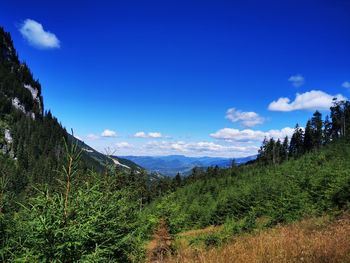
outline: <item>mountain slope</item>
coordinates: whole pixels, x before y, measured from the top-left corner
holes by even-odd
[[[82,142],[72,139],[65,129],[52,114],[50,111],[44,111],[44,107],[43,98],[41,94],[41,86],[38,80],[35,80],[29,68],[25,63],[21,63],[19,59],[11,38],[10,34],[6,32],[0,26],[0,166],[1,172],[10,176],[10,183],[16,192],[21,192],[27,189],[31,185],[35,185],[46,184],[50,186],[57,185],[57,171],[61,164],[64,153],[64,139],[69,142],[77,142],[83,150],[81,166],[84,170],[89,169],[93,169],[97,171],[104,171],[106,162],[110,164],[119,166],[125,171],[130,171],[130,169],[143,170],[139,166],[127,160],[116,158],[112,159],[96,151]]]
[[[206,227],[210,225],[227,225],[234,233],[254,229],[259,218],[264,220],[264,226],[271,226],[278,223],[290,222],[301,218],[305,216],[316,215],[332,210],[345,208],[349,206],[350,194],[350,142],[345,139],[339,139],[323,147],[319,150],[308,153],[297,159],[292,159],[279,165],[261,166],[259,163],[221,170],[216,177],[205,176],[178,189],[173,193],[159,200],[149,207],[149,213],[167,218],[172,233],[187,230]]]
[[[59,165],[60,159],[63,153],[63,138],[67,138],[67,133],[57,120],[52,116],[51,112],[44,112],[44,105],[41,93],[41,86],[39,82],[35,80],[28,66],[24,63],[20,62],[9,33],[5,32],[0,26],[0,153],[5,154],[2,157],[2,167],[13,167],[4,169],[3,173],[10,174],[16,171],[11,179],[13,185],[19,192],[25,189],[30,181],[34,184],[39,183],[44,183],[53,184],[55,180],[55,171]]]
[[[72,142],[77,143],[79,147],[83,150],[84,155],[88,158],[87,162],[93,162],[97,163],[100,167],[104,167],[106,164],[109,165],[115,164],[115,165],[120,167],[125,170],[129,171],[133,169],[133,170],[138,171],[144,170],[144,168],[129,160],[115,156],[108,156],[97,151],[82,141],[70,135],[69,134],[69,138]]]

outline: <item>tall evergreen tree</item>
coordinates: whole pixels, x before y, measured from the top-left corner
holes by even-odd
[[[289,152],[290,156],[297,157],[298,157],[303,154],[304,150],[304,133],[303,131],[298,124],[296,126],[290,142]]]
[[[331,110],[332,126],[332,137],[336,138],[345,136],[347,135],[347,131],[350,130],[350,126],[346,124],[350,122],[350,111],[349,106],[350,108],[350,103],[347,101],[337,101],[335,98],[333,101],[333,106],[329,109]]]
[[[267,138],[265,137],[259,150],[258,153],[257,159],[261,162],[267,164],[268,162],[267,154],[268,142]]]
[[[274,151],[274,164],[280,164],[282,161],[282,154],[283,156],[282,150],[283,152],[282,144],[280,140],[281,139],[278,139],[275,144]]]
[[[325,118],[324,124],[323,137],[323,143],[325,144],[329,143],[332,139],[332,122],[330,120],[328,114]]]
[[[175,179],[174,177],[176,187],[180,187],[182,184],[182,179],[180,173],[178,172],[175,177]]]
[[[283,141],[282,147],[281,150],[281,155],[282,161],[288,160],[289,152],[289,141],[288,136],[286,136]]]
[[[306,125],[305,130],[303,146],[305,152],[308,152],[312,150],[314,146],[314,130],[312,126],[311,121],[309,120]]]
[[[322,114],[318,111],[316,111],[313,115],[312,119],[311,120],[311,124],[313,131],[313,143],[312,141],[313,147],[319,148],[322,144],[323,136],[323,127]]]

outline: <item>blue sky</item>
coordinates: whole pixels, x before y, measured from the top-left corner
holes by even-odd
[[[231,1],[35,1],[4,1],[0,10],[0,24],[11,33],[20,58],[28,63],[34,74],[42,84],[46,109],[51,109],[67,129],[73,128],[76,135],[92,146],[101,151],[108,147],[120,155],[132,154],[143,155],[183,154],[193,156],[202,155],[236,157],[251,155],[256,152],[264,136],[280,137],[289,134],[297,122],[303,125],[315,109],[323,110],[324,115],[333,95],[344,99],[350,97],[350,0],[263,1],[259,0]]]

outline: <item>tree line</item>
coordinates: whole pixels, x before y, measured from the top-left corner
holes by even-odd
[[[286,136],[283,141],[279,139],[270,138],[270,139],[265,138],[259,150],[257,159],[259,163],[266,164],[279,164],[291,158],[297,158],[308,152],[320,149],[321,146],[329,143],[341,137],[348,138],[350,137],[350,101],[338,101],[334,98],[333,103],[330,109],[330,117],[327,115],[323,121],[322,115],[319,111],[315,111],[311,118],[307,122],[304,129],[297,124],[290,139]]]

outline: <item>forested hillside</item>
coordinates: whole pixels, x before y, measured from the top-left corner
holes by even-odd
[[[350,141],[348,136],[350,120],[350,103],[345,101],[335,101],[330,110],[332,118],[326,117],[325,121],[317,110],[302,130],[297,124],[292,139],[285,138],[283,142],[270,138],[263,141],[257,160],[246,165],[236,166],[226,169],[209,168],[206,170],[194,169],[191,175],[183,182],[184,186],[180,187],[174,192],[157,200],[145,209],[143,216],[146,222],[156,222],[160,218],[166,222],[168,232],[176,237],[180,232],[203,228],[203,235],[194,235],[188,240],[190,248],[220,246],[231,240],[235,236],[261,229],[272,227],[281,224],[287,224],[306,217],[315,217],[327,214],[332,217],[350,208]],[[206,231],[206,227],[217,226],[215,231]],[[192,262],[187,258],[181,258],[187,262]],[[163,253],[169,253],[171,247]],[[203,262],[198,257],[196,262]],[[348,250],[350,244],[346,244]]]
[[[279,165],[262,166],[259,163],[222,170],[214,177],[204,172],[193,183],[189,183],[171,194],[153,203],[148,209],[149,216],[162,217],[168,218],[171,232],[177,233],[185,230],[203,228],[211,225],[234,224],[240,232],[239,226],[246,228],[254,227],[254,223],[257,218],[264,217],[268,226],[284,222],[290,222],[308,215],[317,215],[332,209],[348,207],[350,199],[350,143],[344,140],[340,140],[323,147],[318,151],[308,153],[297,159],[292,159]]]
[[[50,111],[44,111],[43,97],[41,95],[41,86],[38,80],[35,79],[29,68],[25,63],[21,63],[12,41],[9,33],[5,32],[3,28],[0,28],[0,152],[3,153],[0,157],[2,163],[1,172],[8,175],[12,189],[17,195],[31,190],[31,186],[44,184],[54,188],[57,184],[57,170],[60,166],[64,151],[63,139],[70,142],[75,142],[77,139],[67,133],[65,129],[53,115]],[[94,150],[78,140],[79,147],[83,149],[81,164],[81,169],[93,169],[100,172],[104,171],[106,162],[111,166],[117,166],[111,158]],[[121,160],[120,163],[127,162],[131,169],[142,170],[142,168],[131,162]]]
[[[90,262],[105,262],[109,261],[118,262],[138,261],[143,256],[141,241],[137,227],[138,214],[150,201],[175,187],[172,180],[146,174],[143,168],[128,160],[99,153],[67,132],[50,111],[45,111],[39,81],[34,79],[28,66],[20,61],[9,34],[0,27],[0,239],[0,262],[73,262],[77,261]]]
[[[0,28],[0,136],[0,149],[3,154],[0,156],[2,164],[1,168],[1,172],[8,175],[9,180],[9,184],[14,192],[18,194],[28,190],[28,185],[32,185],[44,183],[52,184],[54,178],[53,171],[57,169],[63,153],[63,138],[67,137],[66,132],[50,112],[44,112],[43,99],[41,95],[41,85],[33,76],[27,65],[20,62],[17,54],[12,42],[10,35]]]

